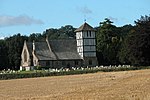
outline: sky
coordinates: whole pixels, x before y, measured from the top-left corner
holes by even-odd
[[[122,26],[127,24],[131,24],[134,25],[134,21],[138,19],[140,19],[141,15],[150,15],[150,0],[0,0],[0,39],[11,36],[15,34],[20,33],[23,35],[29,35],[32,33],[43,33],[46,29],[53,28],[59,28],[66,25],[71,25],[77,28],[84,23],[85,19],[87,23],[94,27],[99,26],[99,23],[104,21],[105,18],[108,18],[115,23],[113,24],[117,26]]]

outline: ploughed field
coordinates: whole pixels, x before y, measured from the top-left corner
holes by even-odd
[[[129,71],[115,72],[100,72],[92,74],[75,75],[63,76],[46,77],[40,78],[18,79],[12,80],[0,80],[0,100],[150,100],[150,69],[146,70]]]

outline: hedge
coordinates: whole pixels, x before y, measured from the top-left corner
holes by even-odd
[[[130,68],[125,67],[115,68],[116,67],[112,68],[114,67],[110,68],[109,67],[107,68],[102,68],[88,69],[80,70],[82,69],[78,70],[63,71],[57,72],[45,72],[47,71],[43,72],[45,71],[40,72],[36,71],[36,72],[23,73],[19,72],[21,73],[12,73],[0,74],[0,80],[16,79],[25,78],[29,78],[40,77],[53,76],[68,75],[82,74],[91,73],[95,73],[100,71],[105,72],[120,71],[136,70],[145,69],[149,69],[150,67],[128,67]]]

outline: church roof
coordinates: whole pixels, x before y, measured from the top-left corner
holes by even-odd
[[[87,23],[85,22],[84,24],[79,27],[79,28],[75,30],[75,32],[86,31],[96,31],[94,28]]]
[[[27,46],[30,56],[32,56],[32,43],[30,42],[25,43],[27,44]]]
[[[77,60],[81,59],[81,58],[78,53],[77,50],[76,41],[75,39],[73,40],[51,40],[49,41],[50,47],[49,49],[47,42],[46,41],[44,42],[37,42],[33,43],[35,44],[35,53],[36,57],[40,60],[75,60],[79,59]],[[28,43],[27,44],[29,50],[29,54],[30,52],[32,56],[32,43],[30,42]]]
[[[53,40],[49,41],[49,43],[51,47],[52,50],[57,57],[58,59],[62,60],[66,60],[73,59],[71,60],[81,59],[81,58],[77,52],[77,49],[76,40]]]
[[[56,55],[55,57],[54,53],[49,50],[48,45],[46,42],[35,42],[35,53],[38,59],[41,60],[56,60]]]

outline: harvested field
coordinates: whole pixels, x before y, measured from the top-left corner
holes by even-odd
[[[150,100],[150,70],[136,70],[138,71],[133,71],[113,72],[102,72],[91,74],[78,75],[62,76],[49,77],[39,78],[22,79],[8,80],[1,80],[0,83],[0,100],[52,100]]]

